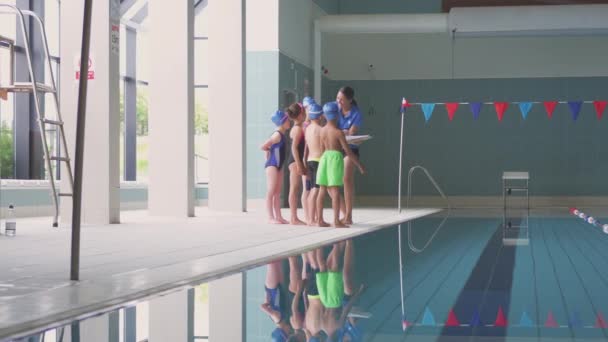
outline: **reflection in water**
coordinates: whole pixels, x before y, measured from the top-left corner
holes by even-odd
[[[272,341],[361,341],[362,335],[357,325],[357,318],[370,316],[357,310],[353,310],[353,306],[364,290],[364,285],[357,286],[354,282],[354,241],[348,240],[308,252],[298,257],[291,257],[286,260],[272,262],[266,266],[265,289],[265,299],[260,308],[272,321],[275,327],[270,334]],[[284,264],[288,264],[289,282],[285,285]]]

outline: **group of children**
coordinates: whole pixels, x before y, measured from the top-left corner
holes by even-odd
[[[266,153],[265,169],[267,180],[266,206],[270,223],[281,224],[305,224],[326,227],[330,225],[323,219],[323,203],[326,191],[330,194],[334,214],[333,227],[346,227],[352,218],[345,217],[346,221],[340,219],[341,198],[340,189],[344,184],[344,157],[349,158],[358,168],[362,175],[366,171],[348,144],[344,133],[338,126],[338,120],[343,113],[336,102],[329,102],[320,107],[312,98],[308,97],[301,103],[293,103],[283,111],[276,111],[270,118],[278,128],[261,147]],[[287,163],[290,174],[289,204],[291,213],[291,221],[282,218],[280,200],[283,179],[283,167]],[[297,217],[298,193],[304,184],[301,199],[306,223]],[[287,131],[290,131],[291,149],[287,157]]]

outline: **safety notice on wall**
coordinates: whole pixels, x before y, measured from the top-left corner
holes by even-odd
[[[87,79],[90,80],[95,80],[94,59],[91,55],[88,59],[87,66],[88,64]],[[79,55],[74,57],[74,70],[75,80],[80,80],[81,75],[80,74],[80,57]]]
[[[112,21],[110,25],[111,25],[110,44],[110,49],[113,54],[118,55],[119,55],[120,41],[119,39],[120,35],[120,25],[118,21]]]

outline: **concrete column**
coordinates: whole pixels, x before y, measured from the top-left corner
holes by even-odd
[[[149,120],[149,181],[148,206],[150,214],[182,217],[194,215],[194,63],[193,49],[194,19],[193,1],[181,1],[149,0],[150,40],[150,51]]]
[[[232,341],[245,341],[245,273],[239,273],[234,275],[216,280],[209,283],[209,342]]]
[[[246,210],[246,198],[245,115],[245,48],[245,0],[209,1],[209,61],[210,65],[209,74],[209,113],[210,162],[209,207],[216,210],[239,212]]]
[[[91,33],[90,61],[87,103],[83,174],[82,205],[82,223],[94,224],[120,223],[119,178],[119,119],[119,43],[117,39],[119,32],[120,6],[119,0],[93,1]],[[78,94],[78,81],[76,77],[81,50],[84,1],[64,1],[61,5],[60,37],[62,62],[60,76],[61,87],[60,102],[70,157],[74,167],[75,143],[75,134]],[[62,197],[61,219],[62,225],[71,223],[72,197]],[[67,172],[62,172],[63,178],[60,186],[63,192],[68,192]]]
[[[154,299],[149,302],[149,342],[180,341],[190,341],[191,333],[189,333],[189,323],[188,306],[189,298],[188,291],[179,291]]]

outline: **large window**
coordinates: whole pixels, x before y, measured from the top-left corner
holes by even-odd
[[[195,183],[207,183],[209,179],[209,147],[208,114],[208,73],[209,67],[208,58],[209,54],[208,41],[208,21],[207,0],[196,1],[195,14],[195,36],[194,41],[195,75],[194,79],[195,85],[195,154]]]

